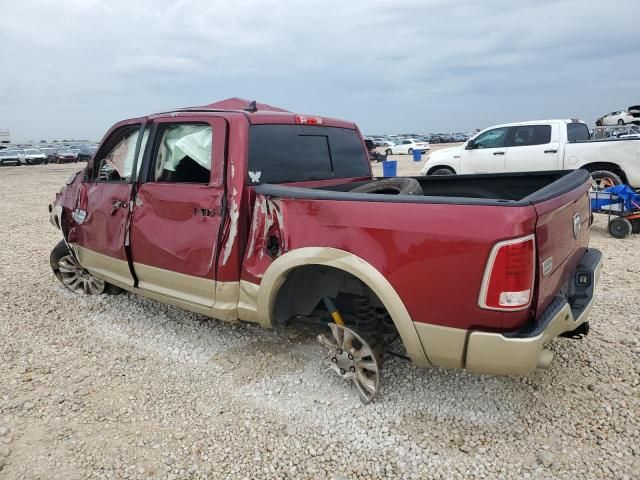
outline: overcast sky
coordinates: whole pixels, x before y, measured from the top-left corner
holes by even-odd
[[[262,101],[297,112],[332,116],[356,121],[365,133],[465,131],[501,122],[548,118],[580,117],[592,124],[599,115],[640,103],[640,0],[556,0],[335,1],[99,0],[12,1],[0,0],[0,128],[10,128],[15,141],[74,137],[99,140],[109,126],[120,119],[237,96]]]

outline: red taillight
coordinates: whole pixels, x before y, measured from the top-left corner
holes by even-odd
[[[500,242],[493,247],[486,268],[480,292],[479,306],[486,309],[507,311],[524,309],[530,304],[534,286],[535,264],[535,239],[534,234],[526,237]]]
[[[294,115],[295,121],[296,124],[319,125],[322,125],[323,121],[321,117],[312,117],[301,115]]]

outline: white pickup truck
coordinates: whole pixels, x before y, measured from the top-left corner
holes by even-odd
[[[605,186],[612,184],[625,183],[640,189],[640,139],[629,138],[623,139],[591,140],[586,123],[573,119],[522,122],[493,126],[482,131],[462,145],[435,151],[428,156],[421,173],[427,175],[470,174],[585,169],[591,172],[595,181]]]

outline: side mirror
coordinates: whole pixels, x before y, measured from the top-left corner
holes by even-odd
[[[467,150],[469,150],[477,148],[477,147],[474,140],[472,139],[469,139],[465,148]]]

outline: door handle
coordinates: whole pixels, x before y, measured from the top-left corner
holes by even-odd
[[[192,213],[194,216],[199,215],[206,217],[210,217],[215,216],[220,214],[222,212],[218,209],[214,208],[215,209],[203,208],[195,208],[195,206],[192,210]]]
[[[504,152],[493,152],[493,155],[503,155],[506,153]]]
[[[117,200],[112,202],[112,204],[111,215],[115,215],[118,209],[127,207],[128,203],[124,201]]]
[[[549,153],[554,154],[552,153],[556,153],[559,151],[556,149],[548,149],[550,150],[545,150],[544,153]]]

